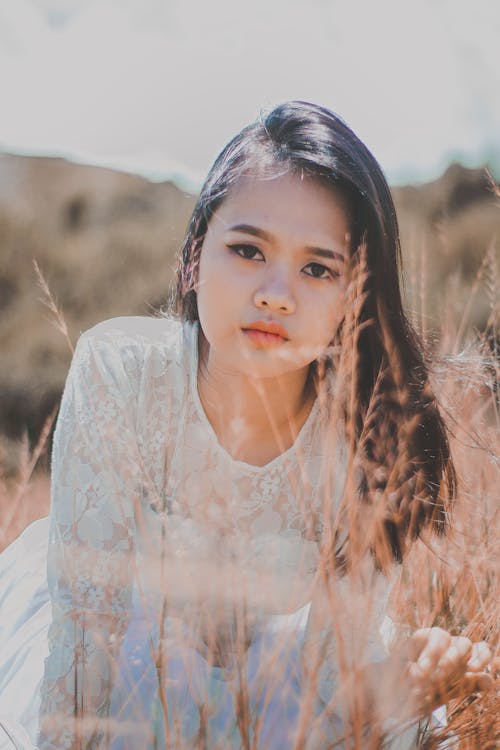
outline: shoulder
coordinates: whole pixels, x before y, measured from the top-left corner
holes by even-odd
[[[133,380],[140,379],[145,367],[160,374],[171,361],[183,370],[194,341],[195,327],[191,324],[182,322],[176,319],[164,317],[129,316],[114,318],[102,321],[80,335],[75,353],[74,365],[88,366],[91,361],[104,366],[107,371],[121,371]]]
[[[145,346],[158,344],[171,347],[181,343],[183,325],[179,320],[165,317],[126,316],[112,318],[98,323],[91,328],[81,334],[80,338],[95,343],[103,341],[116,346],[133,344]]]
[[[124,353],[132,351],[137,355],[145,354],[152,349],[161,350],[167,358],[178,359],[187,343],[193,337],[192,325],[185,323],[173,318],[161,317],[133,316],[126,316],[113,318],[100,322],[82,333],[78,341],[78,349],[88,347],[101,350],[110,349]]]

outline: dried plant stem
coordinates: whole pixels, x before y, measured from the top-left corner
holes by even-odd
[[[455,353],[459,350],[463,337],[468,322],[473,301],[477,293],[478,289],[487,269],[491,262],[490,258],[494,252],[494,243],[491,243],[487,250],[484,254],[480,265],[477,271],[470,291],[467,296],[467,300],[464,309],[457,331],[453,348],[453,353]]]
[[[41,301],[50,311],[53,314],[55,327],[59,330],[64,337],[72,354],[74,354],[74,347],[71,341],[64,317],[55,300],[36,260],[33,260],[33,264],[37,278],[39,286],[43,293],[44,297]]]

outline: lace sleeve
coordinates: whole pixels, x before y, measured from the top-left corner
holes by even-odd
[[[52,604],[52,622],[49,632],[49,649],[42,686],[39,746],[41,750],[106,747],[109,728],[107,719],[112,681],[121,640],[127,625],[134,571],[134,506],[140,484],[140,463],[134,424],[134,394],[118,350],[109,339],[87,333],[80,337],[65,387],[53,443],[51,516],[48,561],[48,578]]]
[[[384,635],[381,631],[384,620],[386,605],[392,581],[374,570],[369,559],[359,566],[359,571],[347,573],[344,577],[331,576],[327,583],[318,578],[313,598],[306,634],[306,653],[308,678],[312,681],[318,700],[318,715],[313,729],[311,725],[311,747],[322,746],[320,738],[331,733],[351,732],[351,707],[355,705],[356,683],[351,680],[352,676],[370,665],[385,661],[387,654]]]

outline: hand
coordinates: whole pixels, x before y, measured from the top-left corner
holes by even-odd
[[[409,640],[409,660],[408,673],[413,698],[422,710],[432,710],[454,698],[466,697],[472,693],[489,690],[493,684],[491,673],[492,656],[489,647],[484,641],[473,643],[469,638],[451,635],[443,629],[435,627],[418,629]]]

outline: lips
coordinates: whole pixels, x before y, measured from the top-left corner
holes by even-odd
[[[253,323],[248,326],[243,327],[243,331],[247,332],[255,331],[273,335],[281,338],[285,340],[289,340],[289,335],[287,330],[280,325],[274,322],[257,321]]]

